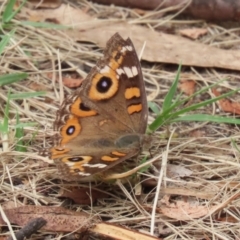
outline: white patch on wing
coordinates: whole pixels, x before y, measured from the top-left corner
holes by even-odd
[[[125,73],[123,69],[121,68],[117,68],[119,69],[116,69],[118,75],[124,74]]]
[[[104,164],[88,164],[86,163],[82,165],[83,167],[96,168],[104,168],[108,165]]]
[[[132,69],[133,76],[137,76],[138,75],[138,71],[136,66],[133,66]]]
[[[70,104],[66,104],[64,108],[69,111],[70,111],[70,109],[72,105],[72,103],[68,103]]]
[[[92,175],[90,173],[78,172],[78,175],[83,176],[87,176]]]
[[[110,68],[107,64],[105,67],[100,70],[100,73],[105,74],[103,73],[108,73],[110,70]]]
[[[132,46],[128,45],[130,46],[126,46],[127,50],[129,51],[133,51],[133,50]]]
[[[74,96],[73,96],[71,100],[73,101],[71,102],[75,102],[76,100],[79,96],[80,95],[76,95]]]
[[[121,52],[122,53],[123,53],[128,49],[126,47],[122,47]]]
[[[71,167],[76,163],[72,162],[68,161],[70,162],[66,162],[64,163],[70,167]]]
[[[133,76],[133,74],[130,68],[128,67],[124,67],[124,70],[128,78],[134,77]]]

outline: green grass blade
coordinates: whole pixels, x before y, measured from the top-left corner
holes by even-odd
[[[42,91],[38,91],[40,92],[25,92],[17,94],[12,94],[10,95],[10,99],[25,99],[35,97],[42,96],[46,95],[46,92]]]
[[[231,139],[231,142],[234,148],[240,153],[240,150],[235,140],[236,139]]]
[[[5,47],[7,46],[10,41],[10,40],[15,32],[14,28],[13,30],[8,33],[8,34],[3,36],[1,41],[0,44],[0,56],[4,51]]]
[[[4,111],[4,117],[2,125],[0,122],[0,132],[3,133],[8,133],[8,128],[9,124],[8,126],[9,118],[9,111],[10,107],[9,106],[10,95],[8,92],[8,96],[6,104]]]
[[[26,152],[27,150],[27,149],[24,145],[24,143],[22,139],[24,135],[24,132],[22,127],[18,128],[16,128],[15,138],[16,136],[17,140],[17,141],[16,145],[15,150],[21,152]],[[18,112],[16,116],[16,121],[17,125],[20,124],[19,116]]]
[[[37,22],[25,21],[21,21],[20,24],[24,26],[30,26],[39,28],[54,29],[67,29],[71,28],[71,27],[63,25],[51,23]]]
[[[148,102],[148,106],[154,113],[158,115],[159,113],[160,115],[160,110],[158,105],[154,102]]]
[[[160,127],[167,123],[169,120],[170,118],[171,120],[171,115],[167,115],[161,114],[148,126],[148,130],[150,134],[151,133],[155,131]]]
[[[223,98],[225,98],[233,94],[234,93],[239,91],[239,89],[235,89],[237,90],[233,90],[227,93],[221,95],[217,97],[210,99],[204,101],[190,106],[182,109],[178,111],[175,111],[173,115],[173,118],[190,111],[195,110],[199,108],[207,105],[217,101]]]
[[[9,23],[21,9],[23,7],[27,0],[24,0],[16,10],[14,10],[14,6],[16,2],[16,0],[9,0],[3,13],[2,18],[3,22],[5,23]]]
[[[211,122],[221,123],[238,124],[239,126],[240,122],[240,119],[231,118],[218,116],[211,115],[205,114],[191,114],[193,115],[181,116],[179,117],[174,119],[173,121],[169,121],[171,122],[188,121],[195,121],[206,122],[210,121]]]
[[[2,19],[4,23],[6,23],[10,20],[8,19],[11,19],[11,16],[14,11],[13,9],[16,2],[16,0],[9,0],[6,5],[6,6],[2,15]]]
[[[150,165],[146,165],[148,166],[143,167],[137,172],[142,173],[143,173],[147,171],[150,167]],[[140,165],[146,162],[147,160],[147,156],[144,156],[139,165]]]
[[[219,86],[219,84],[225,81],[226,81],[226,79],[222,79],[224,80],[221,80],[209,86],[207,86],[201,89],[190,96],[182,100],[178,103],[179,106],[186,103],[187,102],[191,99],[194,98],[194,97],[206,92],[207,91],[210,89],[214,88],[215,86]]]
[[[227,80],[224,80],[226,79],[219,81],[218,82],[211,85],[203,88],[192,95],[177,102],[177,101],[162,113],[162,115],[167,115],[175,109],[183,105],[191,99],[198,95],[199,95],[205,92],[214,87],[220,85],[218,84],[222,82]],[[193,110],[206,105],[210,103],[205,103],[205,101],[200,103],[199,102],[200,106],[197,106],[192,109]],[[222,95],[220,97],[219,95],[220,99],[229,95],[233,94],[235,92],[233,92],[226,93],[226,96]],[[216,98],[212,99],[210,99],[210,101],[214,102],[217,101],[213,99],[217,99]],[[189,110],[183,110],[183,112],[191,111]],[[237,91],[239,90],[235,90],[233,91]],[[187,108],[183,108],[181,109],[185,109]],[[194,105],[190,106],[191,107]],[[206,101],[208,101],[207,99]],[[201,105],[202,103],[202,106]]]
[[[163,112],[170,108],[171,104],[172,106],[173,99],[176,93],[178,83],[180,75],[181,69],[181,65],[179,65],[176,77],[171,87],[164,100],[162,110]]]
[[[28,74],[26,73],[14,73],[12,74],[8,74],[0,76],[0,86],[2,86],[16,82],[20,81],[27,78],[28,76]]]
[[[229,96],[238,91],[240,90],[238,89],[231,91],[215,98],[210,99],[202,102],[200,103],[195,104],[188,107],[183,108],[177,111],[176,109],[180,107],[187,101],[190,99],[188,98],[187,98],[181,101],[177,102],[173,104],[167,109],[158,116],[149,126],[149,128],[150,132],[154,132],[157,129],[164,124],[171,121],[172,122],[174,122],[174,119],[179,118],[180,115],[187,113],[190,111],[195,110],[199,108],[207,105],[217,101],[221,99]],[[214,85],[214,86],[217,84],[214,84],[210,86],[204,89],[204,90],[205,91],[212,87]],[[200,94],[199,92],[202,92],[203,90],[201,90],[196,94]]]

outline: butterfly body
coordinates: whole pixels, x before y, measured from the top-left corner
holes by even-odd
[[[140,63],[133,45],[131,39],[123,40],[117,32],[108,42],[104,54],[104,58],[98,61],[97,65],[93,67],[81,87],[65,99],[58,112],[54,125],[54,129],[57,133],[55,140],[55,146],[50,149],[51,158],[55,160],[65,178],[77,178],[86,177],[104,171],[125,160],[139,153],[141,147],[142,137],[145,133],[147,124],[147,103],[144,83]]]

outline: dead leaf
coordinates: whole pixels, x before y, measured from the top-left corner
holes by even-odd
[[[64,76],[63,74],[62,79],[63,85],[70,88],[76,88],[80,86],[81,86],[83,80],[85,79],[81,78],[78,78],[75,74],[71,74],[69,75],[68,73],[68,76]],[[48,73],[47,76],[48,78],[52,79],[52,73]],[[59,77],[60,76],[56,75],[56,81],[59,82]]]
[[[208,32],[208,30],[204,28],[192,28],[190,29],[183,29],[179,31],[180,34],[194,40],[200,37],[201,36],[206,35]]]
[[[235,114],[240,114],[240,103],[236,102],[234,102],[226,98],[218,100],[218,103],[223,112],[229,112]],[[215,89],[212,89],[212,93],[217,97],[221,95],[222,94]]]
[[[57,8],[48,10],[50,9],[33,10],[26,8],[22,8],[21,12],[26,18],[28,20],[36,19],[35,21],[43,22],[48,21],[53,22],[57,22],[60,24],[72,26],[73,24],[77,24],[84,21],[92,20],[92,17],[91,17],[78,8],[74,8],[69,5],[62,4]]]
[[[240,52],[233,50],[224,50],[216,48],[200,43],[195,42],[182,37],[172,35],[154,31],[150,29],[125,22],[120,19],[118,23],[114,18],[114,21],[102,19],[97,19],[86,14],[81,9],[73,8],[69,5],[62,4],[59,8],[48,10],[33,10],[24,8],[21,12],[26,17],[38,19],[38,21],[45,21],[49,20],[73,27],[74,28],[65,30],[65,34],[70,38],[76,41],[87,41],[92,42],[101,47],[105,47],[107,41],[114,33],[118,32],[124,38],[131,37],[137,51],[140,52],[145,41],[147,43],[142,56],[142,59],[152,62],[160,62],[177,64],[182,63],[182,65],[205,67],[216,67],[236,70],[240,70],[240,66],[239,62],[240,56]]]
[[[49,88],[42,84],[37,83],[35,82],[31,82],[28,86],[29,88],[35,91],[45,91],[49,90]]]
[[[80,204],[88,205],[92,203],[95,203],[97,199],[105,198],[108,196],[107,194],[102,192],[95,189],[83,188],[73,188],[69,190],[64,190],[60,193],[60,197],[66,197],[72,199],[75,203]]]
[[[218,206],[205,206],[199,205],[199,201],[191,201],[193,202],[187,201],[179,200],[172,203],[169,202],[169,199],[163,198],[164,202],[166,205],[165,206],[161,206],[161,212],[166,216],[177,220],[181,220],[183,221],[187,220],[196,219],[207,215],[212,212],[214,212],[217,208],[218,210]]]
[[[44,101],[45,103],[52,104],[54,102],[52,98],[46,97],[45,96]]]
[[[180,90],[186,94],[186,95],[190,96],[194,94],[195,90],[195,88],[196,82],[192,80],[183,80],[185,81],[181,81],[180,86],[179,85]]]
[[[15,208],[16,207],[16,203],[13,201],[6,201],[2,203],[1,206],[5,209]]]
[[[218,205],[212,206],[201,206],[199,205],[200,201],[182,201],[184,200],[175,201],[174,203],[170,203],[169,198],[170,200],[170,197],[166,195],[161,199],[161,203],[166,205],[161,207],[161,212],[165,215],[171,218],[173,218],[179,220],[190,220],[194,218],[201,218],[199,217],[210,215],[222,209],[228,205],[233,201],[236,199],[238,199],[240,195],[238,191],[237,193],[235,193],[223,202],[219,203]]]
[[[124,38],[130,37],[132,40],[138,53],[146,41],[146,46],[141,59],[151,62],[159,62],[179,64],[192,66],[211,67],[217,67],[240,70],[239,60],[240,58],[240,52],[231,50],[223,50],[189,40],[181,37],[163,33],[161,32],[155,32],[143,27],[135,25],[131,25],[126,23],[122,23],[107,24],[100,20],[98,22],[94,22],[95,26],[86,25],[81,27],[79,30],[82,34],[78,34],[67,31],[71,37],[79,40],[93,42],[102,47],[104,47],[110,35],[111,36],[117,31]],[[99,38],[95,37],[97,29],[99,29]]]
[[[80,232],[84,232],[95,223],[99,221],[99,219],[88,214],[84,212],[77,212],[68,210],[61,207],[39,206],[33,206],[27,205],[29,206],[25,206],[9,209],[5,209],[4,211],[9,221],[20,226],[26,225],[30,220],[34,218],[43,217],[48,223],[42,228],[48,231],[57,232],[74,232],[72,231]],[[6,225],[2,218],[0,217],[0,225]]]
[[[193,130],[195,131],[191,131],[189,135],[191,137],[200,138],[201,137],[205,137],[206,136],[206,132],[205,131],[197,130]]]
[[[18,208],[6,209],[4,211],[9,221],[20,226],[25,226],[31,219],[41,217],[48,222],[42,229],[44,230],[54,232],[84,232],[87,230],[96,234],[100,234],[104,236],[114,237],[118,239],[139,239],[148,240],[161,239],[142,233],[109,223],[99,223],[99,218],[90,215],[84,212],[77,212],[68,210],[61,207],[31,206],[23,206]],[[0,224],[5,226],[6,224],[0,216]]]
[[[78,79],[69,77],[63,77],[62,81],[63,81],[64,86],[71,88],[76,88],[80,86],[81,86],[81,85],[83,81],[82,77],[81,80],[79,77]]]
[[[192,171],[188,169],[183,166],[171,164],[168,164],[167,167],[167,174],[170,178],[174,178],[174,179],[182,177],[190,176],[192,175]]]

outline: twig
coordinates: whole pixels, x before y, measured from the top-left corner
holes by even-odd
[[[15,239],[20,240],[25,240],[23,239],[28,238],[34,233],[35,233],[44,226],[47,222],[44,218],[40,217],[41,218],[36,218],[30,221],[21,229],[17,232],[15,234]],[[6,239],[9,240],[13,240],[12,236]]]

